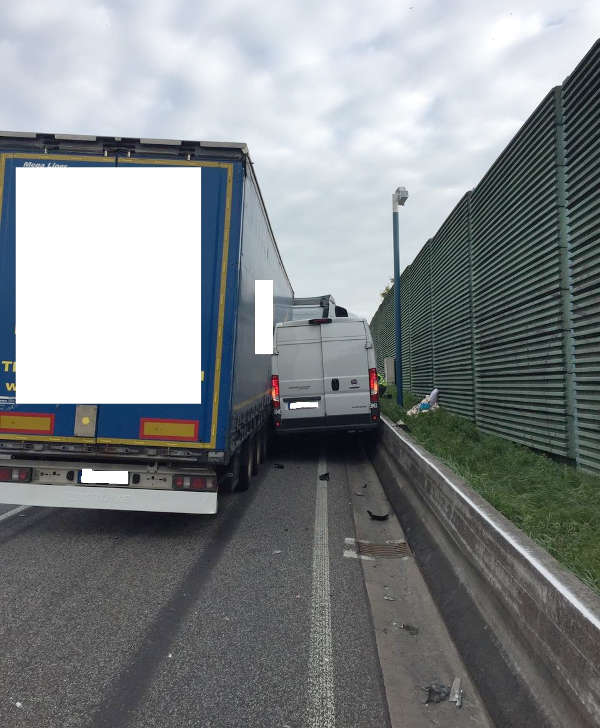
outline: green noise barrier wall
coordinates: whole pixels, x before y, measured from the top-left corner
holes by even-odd
[[[562,85],[550,91],[475,188],[465,194],[435,234],[401,275],[402,335],[404,387],[422,397],[437,385],[445,408],[474,419],[481,429],[575,461],[580,467],[600,473],[600,40]],[[394,356],[394,288],[384,298],[371,323],[381,373],[385,356]]]

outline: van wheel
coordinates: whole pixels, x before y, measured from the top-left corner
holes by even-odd
[[[260,463],[261,463],[260,454],[261,445],[260,444],[260,433],[256,433],[251,439],[252,464],[252,468],[251,473],[254,477],[258,472]]]
[[[241,453],[240,470],[237,491],[247,491],[249,487],[252,476],[254,457],[254,451],[252,437],[243,444]]]

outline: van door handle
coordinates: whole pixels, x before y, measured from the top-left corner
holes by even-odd
[[[338,391],[339,389],[339,379],[335,378],[334,377],[331,381],[331,386],[333,391]]]

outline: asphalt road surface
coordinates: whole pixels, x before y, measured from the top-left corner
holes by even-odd
[[[68,509],[28,508],[2,519],[11,507],[0,509],[0,727],[13,728],[229,727],[302,728],[385,727],[390,725],[380,662],[361,561],[343,556],[345,539],[355,535],[346,456],[357,449],[353,438],[307,439],[288,441],[262,468],[247,492],[222,497],[217,517]],[[330,473],[328,482],[317,479],[322,468]]]

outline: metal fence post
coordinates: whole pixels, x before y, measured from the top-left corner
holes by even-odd
[[[471,208],[472,192],[470,189],[467,194],[468,244],[469,276],[469,303],[471,331],[471,345],[472,386],[473,420],[477,425],[477,366],[476,345],[475,322],[473,299],[473,258],[472,237],[471,214]]]
[[[565,385],[565,393],[568,457],[576,461],[578,450],[578,440],[575,364],[575,354],[573,336],[571,253],[567,214],[567,165],[565,153],[564,112],[563,108],[562,87],[558,86],[554,90],[556,139],[556,176],[559,219],[558,218],[560,261],[560,289],[562,316],[563,348]]]
[[[433,300],[432,291],[432,250],[433,240],[431,237],[426,244],[428,247],[429,267],[428,271],[429,281],[428,289],[429,287],[430,315],[431,339],[431,361],[432,365],[431,367],[432,377],[430,391],[436,386],[435,379],[436,381],[435,368],[435,345],[434,322]]]

